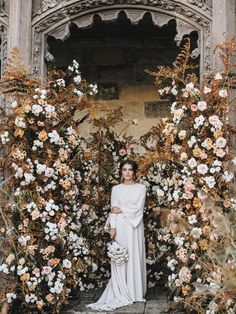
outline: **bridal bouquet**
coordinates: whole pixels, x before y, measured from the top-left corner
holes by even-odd
[[[107,253],[109,257],[110,257],[112,262],[114,262],[118,265],[122,265],[124,262],[128,261],[128,250],[120,245],[117,241],[113,240],[107,244],[108,249]]]

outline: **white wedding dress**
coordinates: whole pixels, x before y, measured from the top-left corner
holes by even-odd
[[[147,285],[146,274],[146,265],[145,246],[143,220],[143,212],[146,194],[146,186],[136,183],[131,185],[120,184],[113,187],[111,195],[111,207],[118,206],[122,211],[122,213],[116,214],[110,213],[106,225],[109,223],[112,228],[116,228],[116,234],[115,239],[119,244],[128,249],[129,258],[127,262],[121,265],[117,265],[113,262],[111,262],[111,277],[106,288],[98,301],[87,306],[93,309],[101,311],[112,311],[117,308],[140,301],[145,301],[144,297],[146,292]]]

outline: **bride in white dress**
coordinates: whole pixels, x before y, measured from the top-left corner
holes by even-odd
[[[146,186],[134,182],[135,175],[137,170],[137,164],[131,160],[126,160],[121,165],[121,171],[123,182],[113,187],[111,195],[111,212],[108,217],[106,225],[110,224],[110,237],[115,239],[119,244],[128,249],[129,260],[120,266],[111,261],[111,277],[105,290],[98,301],[87,306],[93,309],[101,311],[112,311],[117,308],[131,304],[134,302],[145,302],[144,297],[147,289],[146,270],[145,241],[144,237],[143,212],[146,195]]]

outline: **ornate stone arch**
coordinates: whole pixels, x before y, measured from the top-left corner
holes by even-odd
[[[33,48],[32,65],[34,75],[45,77],[45,58],[52,58],[47,50],[46,38],[49,34],[57,39],[65,40],[70,34],[69,27],[72,22],[76,24],[79,28],[86,28],[92,26],[94,14],[98,14],[103,21],[112,21],[116,20],[120,11],[124,11],[133,24],[138,23],[146,12],[150,12],[154,24],[160,26],[167,24],[169,20],[176,19],[177,30],[176,41],[180,43],[182,36],[196,30],[199,34],[198,49],[201,56],[200,70],[201,72],[210,70],[211,66],[211,8],[206,5],[205,1],[181,0],[124,0],[69,0],[65,1],[53,0],[51,7],[49,1],[43,1],[43,6],[35,15],[32,22],[33,34]]]

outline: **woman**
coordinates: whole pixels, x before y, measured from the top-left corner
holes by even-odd
[[[109,223],[110,227],[110,237],[115,239],[120,245],[128,249],[129,258],[128,261],[121,265],[117,265],[111,261],[111,278],[105,290],[99,300],[95,303],[87,305],[92,309],[110,311],[123,306],[139,301],[145,301],[144,297],[146,292],[146,267],[145,246],[143,220],[143,212],[146,194],[146,187],[134,181],[136,176],[137,168],[137,164],[131,160],[126,160],[121,163],[120,170],[122,179],[122,183],[117,185],[112,188],[111,199],[111,212],[108,218],[106,225]]]

